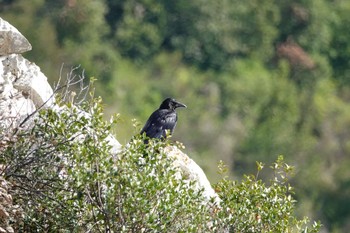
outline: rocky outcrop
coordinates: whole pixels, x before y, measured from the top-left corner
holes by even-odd
[[[0,18],[0,133],[0,153],[5,146],[9,136],[8,133],[19,126],[24,119],[35,111],[36,107],[47,101],[52,94],[52,90],[47,83],[46,78],[40,71],[39,67],[23,58],[21,53],[31,50],[31,46],[25,37],[15,28],[7,22]],[[0,177],[0,232],[14,232],[22,214],[21,209],[12,203],[12,196],[8,193],[10,189],[10,184],[2,177]]]
[[[31,114],[39,107],[50,107],[53,103],[53,91],[47,81],[46,77],[35,64],[25,59],[20,53],[21,53],[31,50],[31,46],[25,37],[15,28],[7,22],[0,18],[0,102],[0,129],[7,130],[18,127],[21,122]]]
[[[38,66],[24,58],[21,53],[31,50],[31,45],[19,31],[7,22],[0,18],[0,133],[0,154],[7,144],[4,143],[11,132],[19,128],[24,130],[35,122],[27,119],[33,119],[37,110],[43,108],[51,108],[58,112],[63,111],[62,108],[55,105],[54,92],[48,83],[46,77],[40,70]],[[220,201],[217,195],[211,186],[202,169],[191,159],[176,147],[168,147],[166,150],[167,154],[174,159],[174,165],[178,170],[178,176],[188,181],[196,181],[198,189],[204,189],[203,195],[208,200],[213,198],[218,202]],[[12,198],[8,193],[11,186],[0,176],[0,232],[12,232],[15,228],[10,224],[15,224],[20,215],[19,207],[13,205]],[[106,138],[111,146],[111,154],[115,155],[120,151],[121,146],[117,140],[111,135]],[[83,111],[81,115],[87,115]]]
[[[27,51],[30,51],[32,48],[31,44],[28,41],[17,29],[4,20],[0,18],[0,56],[14,54],[20,54]]]
[[[175,146],[170,146],[165,148],[165,152],[166,152],[168,156],[174,159],[174,166],[180,171],[177,173],[177,177],[183,179],[189,182],[195,181],[195,186],[198,190],[202,189],[204,198],[208,201],[212,198],[218,204],[220,203],[220,199],[217,194],[212,187],[204,172],[198,164],[196,163],[184,153],[179,149]]]

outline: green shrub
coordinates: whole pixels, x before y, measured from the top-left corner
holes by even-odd
[[[321,223],[314,223],[310,226],[309,221],[306,217],[299,221],[294,215],[295,203],[297,202],[292,198],[293,189],[288,182],[288,177],[294,169],[283,161],[283,156],[279,156],[275,163],[270,168],[274,171],[274,175],[268,184],[265,184],[258,176],[264,166],[262,163],[257,162],[257,175],[245,175],[241,182],[232,181],[225,177],[214,187],[222,200],[222,210],[220,213],[220,218],[224,223],[224,225],[229,226],[230,232],[318,232]],[[219,167],[222,173],[225,173],[227,169],[222,163]]]
[[[149,145],[144,144],[140,135],[136,137],[117,155],[111,155],[110,151],[111,147],[106,139],[115,120],[108,123],[102,118],[103,114],[100,100],[95,100],[82,108],[89,114],[82,113],[78,108],[68,104],[63,106],[59,112],[50,109],[41,111],[34,127],[28,132],[20,132],[12,142],[6,147],[1,156],[1,163],[7,164],[3,175],[13,183],[13,199],[24,208],[25,213],[22,231],[56,231],[79,232],[83,231],[144,232],[154,231],[175,232],[183,231],[187,232],[208,231],[207,224],[210,212],[206,205],[200,191],[194,191],[192,183],[188,184],[183,180],[175,178],[175,169],[171,166],[172,162],[163,151],[169,141],[151,141]]]
[[[24,218],[21,231],[34,232],[204,232],[316,232],[318,228],[317,223],[308,230],[305,220],[299,221],[293,215],[295,203],[290,194],[291,190],[286,178],[290,168],[279,158],[273,168],[277,174],[268,186],[254,176],[246,176],[242,182],[234,182],[225,178],[215,186],[222,201],[218,204],[204,199],[201,190],[196,190],[193,182],[189,182],[175,177],[176,170],[172,165],[172,159],[168,158],[163,149],[171,143],[167,141],[151,140],[149,144],[144,144],[142,136],[136,136],[117,154],[111,154],[111,146],[107,140],[113,125],[117,123],[117,116],[108,122],[103,119],[103,111],[100,99],[95,99],[78,107],[69,104],[60,104],[60,111],[49,109],[40,111],[31,130],[17,132],[1,151],[0,162],[6,165],[1,174],[13,184],[12,194],[15,203],[24,208]],[[259,172],[263,166],[259,163]]]

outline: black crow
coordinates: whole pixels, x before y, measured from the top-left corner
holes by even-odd
[[[171,98],[166,98],[168,99],[165,99],[157,110],[153,112],[140,132],[141,134],[146,133],[146,136],[150,138],[166,138],[166,130],[169,130],[171,135],[172,134],[177,122],[177,114],[175,110],[175,109],[179,107],[183,107],[187,108],[187,106]],[[144,141],[147,143],[147,140]]]

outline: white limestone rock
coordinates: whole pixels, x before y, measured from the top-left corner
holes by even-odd
[[[40,70],[38,66],[22,57],[21,55],[14,54],[8,56],[2,61],[3,71],[3,75],[8,77],[12,82],[15,89],[19,91],[25,96],[32,100],[34,104],[37,108],[42,107],[49,107],[53,105],[54,101],[52,97],[53,93],[51,86],[47,83],[47,78]]]
[[[39,67],[22,57],[22,55],[16,54],[5,56],[0,56],[0,127],[4,129],[13,128],[17,127],[26,117],[34,112],[41,107],[48,107],[52,106],[54,102],[53,96],[53,91],[49,84],[48,84],[46,76],[41,72]]]
[[[6,21],[1,18],[0,19],[0,56],[4,55],[15,54],[19,54],[28,51],[30,51],[32,48],[31,44],[28,41],[18,30]]]
[[[9,130],[16,127],[25,119],[39,108],[42,107],[49,107],[53,105],[54,101],[52,97],[53,91],[49,84],[48,84],[46,76],[41,72],[39,67],[25,59],[19,53],[31,50],[31,45],[23,35],[14,27],[4,20],[0,18],[0,111],[0,128],[4,130]]]
[[[218,205],[221,201],[219,197],[212,187],[204,172],[198,164],[196,163],[184,153],[179,149],[175,146],[169,146],[165,148],[165,152],[169,157],[174,159],[174,166],[180,170],[177,174],[178,178],[186,179],[188,182],[192,181],[196,181],[196,187],[198,190],[202,189],[204,190],[203,194],[206,200],[208,201],[213,198]]]

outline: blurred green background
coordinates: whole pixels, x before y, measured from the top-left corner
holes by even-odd
[[[24,34],[33,46],[33,50],[24,54],[26,58],[40,66],[52,85],[57,81],[64,62],[63,77],[73,67],[80,65],[86,76],[97,78],[96,93],[103,97],[107,115],[120,112],[122,120],[115,132],[119,141],[124,144],[137,132],[133,129],[131,119],[135,118],[143,124],[165,97],[173,97],[187,105],[188,109],[178,109],[179,121],[173,139],[183,142],[186,147],[185,152],[203,168],[213,183],[220,178],[216,173],[218,160],[222,160],[229,165],[232,178],[238,180],[245,174],[255,173],[255,160],[269,164],[275,160],[279,154],[283,154],[289,164],[296,166],[296,174],[292,181],[296,191],[300,215],[306,215],[315,220],[321,220],[324,225],[324,232],[350,232],[350,12],[350,2],[346,0],[246,0],[176,0],[0,0],[0,16],[8,21]],[[272,174],[261,174],[267,179]]]

